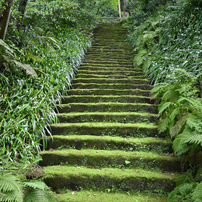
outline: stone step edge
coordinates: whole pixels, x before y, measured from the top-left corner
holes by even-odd
[[[139,191],[149,190],[153,191],[160,190],[166,192],[173,190],[176,184],[177,179],[180,175],[178,173],[170,172],[165,172],[163,173],[154,171],[150,171],[142,169],[131,169],[109,168],[92,168],[69,166],[48,166],[43,168],[45,175],[44,180],[46,184],[54,189],[59,189],[61,188],[73,186],[74,188],[79,187],[91,188],[93,187],[97,190],[105,190],[112,187],[118,188],[129,191],[132,190],[141,190]]]
[[[160,169],[162,171],[173,172],[180,171],[180,160],[175,157],[171,155],[167,154],[160,154],[160,155],[155,152],[131,151],[111,150],[85,149],[77,150],[79,149],[71,149],[67,149],[57,150],[52,150],[41,152],[39,153],[42,157],[42,161],[40,163],[41,166],[55,165],[59,165],[64,164],[68,161],[68,165],[90,166],[95,167],[103,167],[108,168],[120,166],[126,168],[126,167],[135,168],[144,168],[147,170],[152,170],[156,168]]]

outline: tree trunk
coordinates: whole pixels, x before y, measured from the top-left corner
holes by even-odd
[[[121,5],[120,0],[118,0],[118,5],[119,17],[119,18],[123,17],[121,15]]]
[[[28,0],[20,0],[18,9],[20,13],[21,18],[22,18],[23,20],[24,16],[25,13]]]
[[[123,14],[125,18],[127,15],[126,8],[127,0],[124,0],[124,14]]]
[[[5,40],[7,30],[10,18],[12,4],[13,2],[13,0],[5,0],[5,5],[4,3],[5,8],[4,12],[3,10],[1,17],[0,15],[0,39]]]

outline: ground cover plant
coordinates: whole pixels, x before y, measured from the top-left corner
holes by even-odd
[[[134,13],[127,21],[126,25],[131,30],[130,35],[130,40],[133,46],[134,56],[134,65],[144,69],[150,79],[152,84],[155,84],[153,91],[153,95],[160,100],[159,111],[159,133],[167,133],[169,137],[173,140],[173,148],[174,152],[182,161],[182,169],[189,167],[194,167],[193,176],[200,176],[201,168],[200,157],[201,159],[202,133],[202,124],[201,109],[202,105],[201,92],[201,47],[200,37],[201,21],[201,5],[200,1],[169,1],[166,6],[164,5],[157,8],[154,1],[147,2],[146,4],[139,4]],[[178,200],[184,197],[189,191],[189,194],[196,188],[196,184],[181,184],[170,196],[168,200],[173,202],[173,199]],[[189,200],[197,201],[197,199],[190,195],[188,196]],[[181,191],[187,186],[188,192]],[[200,182],[202,178],[195,179]],[[201,185],[199,183],[197,187]]]

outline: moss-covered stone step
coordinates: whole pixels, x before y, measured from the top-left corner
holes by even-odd
[[[73,103],[91,103],[108,102],[113,102],[118,103],[116,102],[123,103],[145,103],[152,104],[156,101],[151,97],[142,96],[128,95],[123,95],[119,96],[111,95],[85,95],[87,96],[79,95],[74,95],[70,96],[64,96],[62,100],[63,105],[64,104]]]
[[[130,137],[126,138],[120,137],[102,136],[82,135],[83,136],[77,135],[73,135],[65,136],[59,135],[55,135],[52,137],[48,137],[48,144],[47,148],[50,149],[55,149],[59,148],[62,149],[67,148],[84,149],[88,148],[89,149],[114,150],[118,150],[119,149],[125,151],[143,151],[147,152],[151,151],[160,153],[172,153],[172,144],[170,141],[163,139],[151,137],[139,138]]]
[[[105,37],[105,38],[101,36],[102,37],[96,37],[94,40],[94,42],[97,42],[101,44],[102,43],[108,44],[109,43],[113,42],[118,43],[123,42],[127,42],[127,40],[124,40],[124,37],[115,38],[111,37]]]
[[[157,119],[157,115],[155,114],[146,113],[128,112],[91,112],[83,113],[85,112],[80,113],[78,112],[76,113],[65,113],[57,114],[57,116],[60,122],[62,123],[66,123],[91,122],[113,122],[126,123],[145,122],[155,122]]]
[[[167,197],[161,194],[160,195],[156,194],[149,193],[131,192],[113,192],[113,189],[109,189],[104,192],[85,190],[76,191],[70,190],[65,190],[59,191],[59,195],[58,193],[57,196],[60,202],[108,202],[165,202],[167,201]]]
[[[51,187],[55,190],[57,189],[61,189],[65,187],[71,189],[76,189],[80,188],[104,191],[108,189],[115,189],[125,191],[130,191],[134,190],[139,191],[149,190],[155,192],[169,192],[174,188],[176,184],[176,180],[179,175],[175,173],[163,173],[155,171],[150,171],[142,169],[132,169],[110,168],[91,168],[71,166],[61,166],[48,166],[43,169],[46,175],[44,178],[46,184]]]
[[[76,78],[90,78],[88,77],[93,78],[101,78],[108,79],[106,78],[113,79],[127,79],[125,78],[132,79],[143,79],[146,77],[139,75],[141,76],[127,76],[123,74],[124,75],[118,74],[105,75],[93,74],[88,75],[90,74],[82,74],[78,73]]]
[[[127,71],[121,70],[117,70],[116,72],[112,72],[112,71],[105,69],[107,70],[95,70],[97,71],[90,70],[86,70],[80,69],[78,73],[81,74],[86,74],[90,75],[92,74],[107,75],[111,75],[116,74],[114,75],[118,75],[122,74],[120,75],[131,76],[144,76],[144,73],[142,71],[134,70]]]
[[[79,72],[80,70],[84,70],[85,72],[85,70],[89,71],[93,70],[91,71],[109,71],[113,72],[120,71],[125,71],[123,70],[128,71],[134,70],[135,71],[131,66],[127,68],[122,66],[115,67],[109,66],[102,66],[96,65],[98,66],[92,65],[81,65],[80,68]]]
[[[86,63],[84,60],[83,63],[82,62],[81,67],[84,66],[99,67],[105,67],[118,68],[122,67],[123,68],[129,68],[133,69],[134,68],[133,65],[125,64],[117,64],[119,63],[114,64],[110,63],[108,64],[94,63]]]
[[[91,167],[99,168],[102,167],[120,167],[127,168],[125,167],[136,168],[140,168],[149,170],[150,169],[159,169],[163,171],[173,172],[180,171],[180,164],[179,160],[175,157],[167,154],[159,154],[152,152],[139,152],[127,151],[113,150],[109,151],[105,150],[83,149],[84,150],[70,149],[64,149],[60,150],[54,150],[39,152],[42,157],[42,161],[40,163],[41,166],[57,165],[64,164]]]
[[[102,83],[104,84],[88,83],[76,83],[78,84],[73,84],[70,86],[74,89],[96,89],[94,88],[101,89],[108,89],[106,88],[113,89],[136,89],[151,90],[152,87],[150,85],[146,84],[106,84]]]
[[[65,113],[74,112],[117,112],[144,112],[157,114],[157,105],[153,104],[141,103],[123,103],[105,102],[101,102],[99,103],[71,103],[58,105],[58,112],[61,113],[67,112]]]
[[[83,135],[96,135],[94,136],[107,135],[117,136],[128,137],[154,137],[156,136],[158,132],[157,130],[157,126],[151,123],[144,122],[136,123],[125,123],[127,124],[122,123],[118,123],[100,122],[86,122],[84,123],[65,123],[51,124],[51,128],[52,134],[59,135],[66,135],[70,134]]]
[[[90,54],[86,54],[85,57],[86,59],[99,58],[105,60],[103,59],[107,60],[113,58],[115,61],[115,59],[120,60],[122,59],[127,60],[131,60],[131,55],[126,56],[125,54],[125,56],[121,55],[113,54],[114,55],[110,54],[105,53],[107,54],[105,54],[101,53],[103,54],[96,53],[92,53]]]
[[[104,44],[94,43],[92,46],[92,48],[96,48],[100,49],[104,48],[107,49],[105,48],[112,49],[110,48],[115,49],[120,49],[131,50],[131,46],[129,45],[127,44],[129,43],[117,43],[119,44],[115,43],[113,45],[113,43],[105,45],[107,44]]]
[[[113,44],[115,45],[109,44],[107,46],[105,45],[99,44],[101,45],[92,45],[89,49],[89,50],[92,49],[97,49],[95,50],[103,49],[108,51],[109,50],[113,50],[111,51],[116,50],[122,50],[120,51],[124,50],[129,52],[129,50],[132,50],[130,45],[130,49],[129,46],[125,44],[126,45],[120,45],[122,46],[118,45]]]
[[[131,60],[125,59],[112,59],[100,58],[102,57],[93,59],[92,57],[87,57],[89,58],[86,58],[84,62],[89,63],[94,63],[109,64],[107,63],[114,64],[118,64],[116,63],[120,64],[124,63],[125,64],[133,65],[133,62]]]
[[[87,52],[92,53],[90,52],[95,53],[102,53],[117,54],[124,55],[128,56],[131,52],[132,51],[128,51],[115,49],[111,50],[113,49],[92,49],[92,48]]]
[[[106,83],[113,84],[113,83],[117,84],[115,83],[126,84],[149,84],[149,81],[146,79],[120,79],[98,78],[92,78],[88,77],[90,78],[79,78],[73,79],[73,83],[101,83],[99,84]]]
[[[68,90],[68,95],[135,95],[150,96],[151,93],[150,90],[134,89],[119,90],[118,88],[118,90],[114,89],[98,89],[94,88],[96,89],[74,89]]]
[[[143,72],[129,71],[124,73],[123,71],[112,72],[111,70],[111,74],[109,70],[103,71],[105,70],[101,71],[90,71],[80,70],[77,75],[77,77],[83,77],[81,76],[86,77],[86,76],[95,77],[105,77],[109,78],[112,77],[110,78],[116,77],[118,78],[122,76],[122,77],[135,78],[145,78],[145,76]]]
[[[81,64],[92,64],[107,65],[114,66],[118,65],[122,65],[126,66],[124,65],[129,65],[133,66],[133,63],[130,61],[125,60],[127,61],[119,61],[115,60],[111,61],[107,60],[93,60],[95,61],[91,60],[86,60]]]

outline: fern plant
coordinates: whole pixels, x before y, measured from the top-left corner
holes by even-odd
[[[166,132],[174,139],[173,146],[174,151],[176,155],[181,156],[185,154],[193,151],[202,146],[202,101],[200,97],[200,87],[199,82],[201,75],[194,76],[184,70],[180,69],[176,69],[172,75],[168,75],[167,78],[169,82],[157,84],[153,90],[154,97],[161,99],[161,103],[159,106],[159,113],[160,117],[159,126],[159,133]]]
[[[5,202],[23,202],[23,192],[22,185],[18,179],[13,175],[9,173],[0,172],[0,201]]]
[[[0,175],[0,201],[3,202],[33,202],[37,201],[50,202],[57,202],[57,199],[53,192],[51,192],[50,188],[46,186],[46,184],[40,181],[36,181],[24,182],[20,181],[17,177],[10,173],[2,172],[1,170]]]

